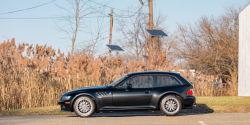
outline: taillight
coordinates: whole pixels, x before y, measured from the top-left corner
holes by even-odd
[[[187,93],[187,95],[193,95],[193,89],[189,89]]]

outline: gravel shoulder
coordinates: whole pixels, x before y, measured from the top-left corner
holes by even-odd
[[[71,125],[75,124],[104,125],[115,125],[120,124],[129,125],[133,124],[137,125],[162,124],[166,125],[167,124],[180,124],[185,125],[183,124],[198,125],[207,125],[214,124],[225,125],[229,124],[238,125],[250,125],[250,113],[209,113],[205,114],[195,113],[181,113],[177,116],[172,117],[168,117],[159,112],[150,113],[140,112],[133,113],[127,112],[129,113],[99,113],[95,114],[91,117],[85,118],[78,117],[75,115],[49,115],[27,116],[12,116],[0,117],[0,124],[3,125],[57,125],[62,124],[67,125],[71,124]]]

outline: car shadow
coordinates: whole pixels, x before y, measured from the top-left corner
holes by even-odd
[[[81,118],[86,118],[103,117],[127,117],[144,116],[166,116],[160,111],[131,111],[127,112],[127,111],[125,112],[110,112],[96,113],[94,114],[90,117],[83,117]],[[177,115],[180,116],[197,115],[201,115],[205,114],[212,113],[215,111],[209,107],[205,104],[197,104],[195,108],[191,109],[182,109],[182,111]],[[70,115],[66,117],[79,117],[75,115],[74,115]]]
[[[80,117],[83,118],[87,118],[102,117],[127,117],[142,116],[164,116],[164,114],[159,111],[153,111],[155,112],[147,111],[126,111],[124,112],[108,112],[96,113],[94,114],[90,117]],[[66,117],[79,117],[76,115],[69,115]]]
[[[196,107],[192,109],[182,109],[182,110],[179,115],[181,116],[186,115],[199,115],[212,113],[215,111],[209,107],[205,104],[196,104]]]

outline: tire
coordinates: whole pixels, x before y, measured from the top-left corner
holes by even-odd
[[[180,100],[177,96],[173,95],[168,95],[164,97],[163,97],[160,103],[160,109],[165,115],[169,116],[173,116],[178,115],[182,108],[182,104]]]
[[[83,117],[88,117],[94,114],[95,112],[95,103],[91,98],[83,96],[82,96],[78,98],[77,98],[73,105],[74,111],[78,116]]]

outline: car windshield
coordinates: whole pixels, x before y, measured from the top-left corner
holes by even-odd
[[[110,84],[109,86],[114,87],[115,86],[128,77],[128,75],[126,75],[124,76]]]

